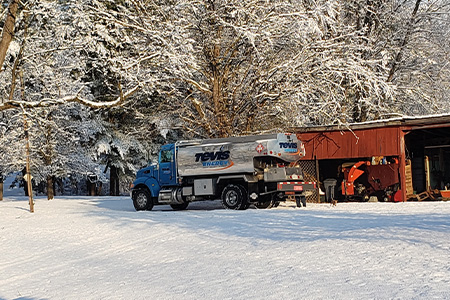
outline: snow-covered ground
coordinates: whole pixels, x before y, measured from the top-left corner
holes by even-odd
[[[34,213],[30,213],[26,197],[7,196],[0,204],[0,299],[341,299],[450,299],[450,202],[378,203],[340,203],[335,207],[325,204],[310,204],[305,208],[296,208],[291,202],[274,209],[237,211],[224,210],[218,201],[193,203],[187,211],[173,211],[167,206],[155,207],[154,211],[136,212],[128,197],[58,197],[51,201],[37,197]]]

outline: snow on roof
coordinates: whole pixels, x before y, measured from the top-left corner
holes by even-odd
[[[364,122],[357,123],[320,125],[299,127],[292,129],[296,132],[321,131],[346,130],[364,129],[381,127],[392,126],[405,126],[438,124],[442,124],[446,126],[450,126],[450,113],[444,113],[442,114],[427,115],[417,116],[404,116],[386,119],[368,121]]]

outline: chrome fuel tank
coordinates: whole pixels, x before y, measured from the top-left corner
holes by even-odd
[[[254,158],[276,158],[287,163],[294,162],[298,160],[305,155],[303,143],[298,140],[295,134],[291,134],[279,133],[280,134],[263,135],[204,140],[181,141],[176,143],[178,175],[182,177],[187,176],[205,176],[255,172]]]

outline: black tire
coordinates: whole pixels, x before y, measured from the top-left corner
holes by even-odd
[[[241,209],[243,202],[245,206],[243,188],[239,186],[232,184],[228,184],[223,190],[221,196],[222,204],[224,208],[229,209],[237,210]]]
[[[254,203],[254,204],[257,209],[268,209],[272,207],[272,202],[273,201],[269,200],[264,202],[260,202]]]
[[[245,210],[249,208],[250,206],[249,198],[248,197],[248,193],[244,186],[238,185],[238,186],[241,190],[243,197],[243,199],[240,207],[239,210]]]
[[[241,206],[240,210],[245,210],[249,208],[250,207],[250,203],[248,201],[242,206]]]
[[[268,195],[260,196],[258,200],[260,201],[253,203],[256,209],[268,209],[272,207],[273,205],[273,195],[269,195],[271,194]]]
[[[173,210],[184,210],[188,207],[189,203],[190,202],[185,202],[181,204],[173,204],[169,205],[171,206]]]
[[[265,195],[260,197],[259,202],[255,203],[254,204],[257,209],[269,209],[273,207],[274,205],[274,200],[273,202],[274,196],[274,194]]]
[[[306,207],[306,196],[298,196],[294,197],[296,198],[296,206],[299,207]]]
[[[151,197],[148,191],[144,190],[139,190],[133,193],[133,204],[136,210],[136,211],[145,210],[152,210],[153,206],[153,202]]]

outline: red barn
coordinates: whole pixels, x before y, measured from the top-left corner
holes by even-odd
[[[316,180],[322,184],[322,191],[324,181],[328,179],[336,180],[335,198],[361,200],[367,200],[375,196],[380,200],[405,201],[409,199],[416,199],[420,200],[437,196],[447,197],[445,190],[450,188],[450,115],[443,115],[416,117],[408,117],[352,124],[347,127],[339,126],[323,126],[294,129],[298,136],[305,143],[306,155],[303,159],[302,163],[309,179]],[[321,199],[316,195],[316,200]]]

